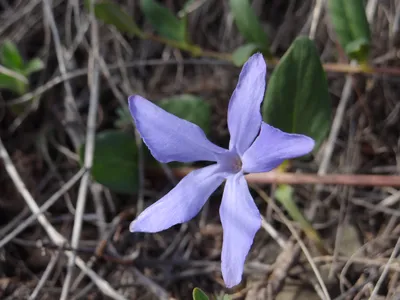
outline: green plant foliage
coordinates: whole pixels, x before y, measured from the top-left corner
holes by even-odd
[[[14,70],[21,70],[23,67],[23,60],[15,44],[9,40],[6,40],[2,45],[0,49],[0,59],[3,65],[7,68]]]
[[[178,19],[171,11],[164,6],[160,4],[154,0],[141,0],[140,3],[141,8],[147,20],[162,37],[176,41],[182,43],[186,43],[187,39],[186,24],[185,20]]]
[[[0,71],[0,88],[9,90],[19,95],[23,95],[28,90],[29,86],[27,77],[32,73],[36,72],[44,68],[44,64],[40,59],[36,58],[31,60],[25,64],[23,59],[15,44],[7,39],[0,48],[0,63],[4,69]]]
[[[28,84],[25,82],[15,77],[4,74],[1,74],[1,70],[0,72],[0,89],[6,89],[11,91],[18,95],[22,95],[26,92],[28,88]]]
[[[22,72],[25,76],[29,76],[31,74],[41,70],[44,68],[44,64],[43,61],[37,58],[30,60],[24,67],[22,71]]]
[[[259,48],[257,44],[249,43],[250,44],[246,44],[239,47],[233,52],[232,57],[233,63],[237,66],[241,66],[248,60],[250,56],[256,52]]]
[[[193,300],[209,300],[209,297],[200,289],[196,287],[196,289],[195,287],[192,294],[193,296]]]
[[[129,194],[136,193],[138,186],[138,174],[137,159],[138,161],[137,148],[135,140],[132,134],[114,130],[109,130],[98,133],[95,138],[95,147],[93,161],[93,165],[91,172],[93,179],[116,192]],[[80,162],[83,166],[85,148],[83,144],[79,152],[80,158]]]
[[[364,6],[363,0],[328,0],[328,10],[333,26],[338,38],[339,42],[346,52],[349,57],[363,63],[367,61],[371,40],[371,34]]]
[[[199,126],[207,135],[210,131],[211,113],[210,105],[206,102],[200,97],[188,94],[183,94],[181,95],[173,96],[162,100],[157,103],[160,107],[174,115],[181,118],[191,122]]]
[[[313,138],[316,142],[315,150],[317,149],[326,136],[330,128],[331,122],[331,104],[326,77],[317,52],[314,42],[304,37],[299,37],[293,43],[283,57],[270,78],[263,105],[263,117],[266,122],[286,132],[305,134]]]
[[[109,1],[99,1],[94,4],[94,13],[96,18],[109,25],[115,26],[116,29],[131,36],[140,36],[143,34],[132,17],[116,3]],[[90,1],[86,0],[85,3],[86,8],[89,10],[89,2]]]
[[[261,24],[259,20],[251,6],[249,0],[229,0],[230,6],[237,27],[240,32],[244,37],[248,43],[254,44],[258,46],[257,48],[266,55],[269,55],[270,51],[270,43],[268,37]]]

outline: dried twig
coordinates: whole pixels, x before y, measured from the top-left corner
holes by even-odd
[[[66,118],[65,122],[67,123],[66,130],[74,145],[76,150],[81,144],[83,138],[78,126],[81,122],[78,112],[76,104],[74,98],[71,85],[68,79],[66,79],[67,72],[66,63],[64,58],[63,49],[61,43],[59,34],[52,10],[50,2],[52,0],[42,0],[43,2],[44,15],[48,22],[52,32],[56,55],[57,57],[59,70],[63,79],[64,87],[66,93],[64,101],[64,105]]]
[[[300,248],[303,252],[309,263],[315,275],[319,285],[322,293],[323,299],[329,300],[331,299],[325,284],[319,271],[309,251],[297,232],[295,228],[276,204],[270,199],[266,193],[257,186],[253,184],[252,188],[256,190],[260,197],[270,205],[274,210],[290,231],[293,236],[296,240]],[[288,255],[282,256],[279,258],[286,268],[287,269],[276,271],[274,274],[282,280],[282,275],[286,275],[292,265],[296,259],[298,255],[296,248],[297,247],[293,245],[289,244],[285,247],[293,248],[293,251],[289,251]],[[274,289],[273,292],[277,292]],[[279,285],[276,286],[278,289]],[[280,269],[280,265],[278,269]],[[319,290],[316,291],[319,292]]]
[[[249,183],[264,184],[289,184],[293,185],[304,184],[315,184],[338,185],[361,186],[391,186],[396,187],[400,186],[400,176],[394,175],[373,175],[351,174],[330,174],[324,175],[301,173],[291,173],[285,172],[272,171],[265,173],[257,173],[249,174],[245,176]],[[172,169],[174,174],[178,177],[184,177],[195,168],[175,168],[177,169]]]
[[[59,259],[60,253],[60,251],[56,252],[58,253],[53,253],[51,259],[46,268],[42,276],[28,300],[33,300],[37,298],[40,291],[47,281],[50,275]]]
[[[322,10],[325,0],[317,0],[314,7],[312,16],[312,20],[309,35],[310,39],[314,39],[315,37],[316,32]]]
[[[42,205],[39,209],[38,213],[34,213],[16,227],[0,241],[0,249],[9,242],[26,228],[37,219],[39,215],[43,214],[45,212],[63,195],[79,180],[86,170],[82,168],[79,172],[78,172],[68,181]]]
[[[377,296],[378,292],[390,269],[390,267],[393,261],[397,256],[400,250],[400,239],[399,237],[394,248],[391,254],[389,259],[385,265],[385,266],[380,277],[373,290],[369,299],[372,300],[376,299],[375,297]]]
[[[38,215],[37,218],[39,222],[46,232],[52,242],[60,247],[67,244],[67,240],[54,228],[43,214],[41,214],[40,209],[23,182],[16,169],[1,139],[0,140],[0,156],[4,162],[5,167],[7,172],[17,189],[24,199],[26,203],[33,213]],[[107,295],[113,299],[123,300],[125,298],[113,289],[104,279],[100,277],[91,269],[87,267],[84,261],[80,258],[76,256],[75,262],[78,267],[87,274],[87,275],[105,295]],[[71,258],[72,253],[69,251],[65,251],[64,254]]]
[[[87,128],[84,159],[84,166],[87,170],[91,170],[93,162],[94,144],[96,125],[96,121],[99,93],[99,69],[97,61],[98,61],[99,53],[98,31],[97,22],[93,14],[93,1],[90,1],[92,8],[90,13],[92,32],[91,30],[92,46],[92,50],[91,63],[92,69],[90,73],[90,95],[89,110],[87,122]],[[78,248],[81,233],[83,217],[87,197],[87,193],[90,180],[90,172],[86,172],[82,177],[78,195],[71,244],[72,248]],[[61,296],[61,299],[67,299],[73,271],[74,261],[76,253],[72,252],[68,262],[67,274],[65,279]]]

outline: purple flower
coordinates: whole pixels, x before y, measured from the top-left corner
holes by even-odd
[[[244,65],[236,88],[231,98],[228,109],[228,127],[231,137],[228,150],[211,143],[200,128],[194,124],[170,114],[144,98],[134,95],[129,98],[129,107],[137,128],[146,144],[155,158],[164,163],[175,161],[183,162],[204,161],[217,162],[212,165],[193,171],[181,180],[178,185],[157,202],[146,209],[130,224],[131,232],[159,232],[179,223],[189,221],[197,214],[213,192],[226,180],[220,211],[220,216],[223,228],[223,242],[221,258],[222,275],[227,287],[232,287],[240,283],[246,257],[253,242],[254,237],[261,224],[261,217],[247,186],[244,173],[267,172],[279,166],[284,160],[305,155],[313,149],[315,141],[304,135],[285,133],[263,122],[260,111],[260,106],[264,96],[266,81],[266,64],[261,54],[255,54]]]

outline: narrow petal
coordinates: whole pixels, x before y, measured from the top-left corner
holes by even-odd
[[[230,100],[228,111],[228,126],[231,137],[230,144],[230,149],[236,149],[237,154],[241,155],[245,152],[254,140],[259,131],[262,120],[260,112],[260,105],[263,100],[266,82],[266,65],[263,56],[259,53],[252,56],[244,65],[240,74],[237,86]]]
[[[267,172],[279,166],[284,160],[302,156],[312,151],[315,143],[314,140],[304,135],[298,134],[292,134],[286,133],[263,122],[261,128],[260,134],[251,146],[245,153],[242,158],[243,170],[250,173]]]
[[[224,174],[219,172],[220,168],[217,164],[193,171],[181,180],[178,185],[162,198],[154,204],[145,209],[130,225],[130,232],[158,232],[169,228],[174,225],[185,222],[193,218],[200,210],[209,197],[224,180]]]
[[[203,160],[204,161],[216,161],[219,154],[227,152],[228,151],[215,145],[209,141],[201,128],[194,124],[185,120],[179,118],[169,113],[139,95],[129,97],[129,107],[137,128],[141,136],[155,158],[164,163],[173,161],[188,162]]]
[[[222,275],[227,287],[232,287],[240,283],[242,276],[245,260],[248,253],[253,242],[254,237],[261,225],[261,218],[258,210],[250,193],[245,179],[242,172],[228,178],[225,187],[222,202],[220,208],[220,215],[223,228],[223,242],[221,258]]]

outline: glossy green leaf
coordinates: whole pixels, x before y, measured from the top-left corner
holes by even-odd
[[[234,64],[239,67],[243,65],[249,58],[250,56],[256,52],[259,48],[260,47],[256,44],[250,43],[251,44],[246,44],[239,47],[234,51],[232,55],[232,59]]]
[[[230,6],[234,19],[239,31],[246,38],[247,42],[259,45],[259,46],[267,55],[269,52],[270,43],[268,37],[261,24],[259,20],[251,6],[249,0],[230,0]]]
[[[177,18],[173,13],[164,6],[154,0],[141,0],[140,2],[141,8],[147,20],[162,37],[183,43],[187,42],[186,41],[186,22]]]
[[[137,147],[133,135],[120,131],[111,130],[101,132],[95,136],[95,147],[93,161],[93,165],[91,172],[93,179],[116,192],[131,194],[136,192],[138,187]],[[80,161],[83,165],[84,155],[84,146],[82,146],[80,150]]]
[[[193,296],[193,300],[209,300],[209,297],[200,289],[196,287],[196,289],[195,287],[192,294]]]
[[[325,73],[321,64],[314,42],[304,37],[299,37],[294,42],[282,58],[280,62],[273,72],[270,78],[263,105],[263,117],[266,122],[286,132],[305,134],[315,139],[316,143],[315,151],[326,136],[330,128],[331,122],[331,103],[328,90],[328,86]]]
[[[6,40],[2,45],[0,49],[0,61],[4,66],[13,70],[18,70],[22,69],[23,65],[23,60],[20,54],[18,49],[14,43],[9,40]]]
[[[157,103],[160,107],[169,112],[181,118],[196,124],[203,129],[206,134],[210,133],[211,111],[211,106],[200,97],[188,94],[183,94],[163,99]]]
[[[37,58],[30,60],[24,67],[22,71],[25,76],[29,76],[31,74],[41,70],[44,68],[44,64],[43,61]]]
[[[14,77],[4,74],[0,74],[0,89],[6,89],[13,92],[18,95],[22,95],[26,93],[28,88],[28,84],[21,81]]]
[[[119,5],[111,1],[100,1],[94,4],[94,13],[96,18],[109,25],[115,26],[120,32],[125,33],[131,36],[138,35],[139,37],[142,33],[132,17]],[[84,2],[87,9],[89,8],[88,0]]]
[[[361,62],[365,62],[367,59],[371,41],[371,35],[363,0],[328,0],[328,11],[339,42],[350,58],[356,59]]]

